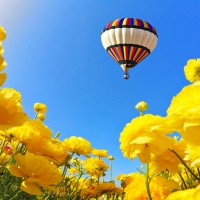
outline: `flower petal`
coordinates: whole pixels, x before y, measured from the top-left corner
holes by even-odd
[[[8,163],[7,168],[13,176],[20,177],[26,177],[26,175],[24,175],[20,169],[18,167],[11,164],[9,164]]]
[[[29,194],[35,195],[39,195],[42,194],[42,193],[37,184],[35,183],[29,182],[25,180],[25,181],[22,182],[20,188],[22,190]]]

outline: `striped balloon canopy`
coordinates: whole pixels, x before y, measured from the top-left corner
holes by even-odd
[[[117,61],[124,71],[126,76],[129,69],[135,66],[150,54],[153,50],[157,44],[158,36],[155,28],[146,21],[134,18],[122,18],[113,21],[107,24],[103,30],[101,35],[101,39],[103,46],[112,58]],[[124,77],[126,77],[127,80],[127,76]]]

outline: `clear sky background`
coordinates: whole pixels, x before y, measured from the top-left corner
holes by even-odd
[[[25,112],[32,118],[34,117],[33,106],[36,102],[46,103],[48,110],[45,123],[54,133],[61,132],[60,140],[72,136],[79,136],[89,140],[94,148],[107,149],[109,154],[114,156],[114,176],[120,173],[131,173],[141,166],[137,159],[131,161],[123,156],[119,148],[119,136],[125,125],[140,114],[134,107],[140,101],[146,101],[149,105],[148,113],[164,116],[173,96],[177,94],[184,86],[189,84],[184,75],[183,68],[186,64],[188,59],[200,57],[200,16],[199,12],[200,0],[178,0],[107,0],[0,0],[0,23],[7,32],[7,37],[3,44],[5,51],[4,56],[8,64],[6,70],[8,77],[4,87],[12,87],[21,93]],[[125,17],[139,18],[148,22],[156,28],[158,35],[158,45],[149,56],[134,68],[130,70],[131,79],[123,80],[123,70],[107,53],[102,46],[100,36],[102,30],[109,21]]]

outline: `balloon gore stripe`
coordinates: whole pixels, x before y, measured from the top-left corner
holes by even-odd
[[[120,18],[122,19],[118,19],[111,22],[106,25],[102,32],[102,33],[108,30],[118,28],[134,28],[146,30],[153,33],[158,37],[157,33],[155,28],[147,22],[146,21],[134,18]]]
[[[128,69],[129,68],[133,67],[150,54],[150,50],[144,47],[139,45],[125,44],[117,44],[119,45],[114,45],[107,48],[107,52],[110,54],[113,59],[117,61],[120,65],[123,64],[127,64]]]

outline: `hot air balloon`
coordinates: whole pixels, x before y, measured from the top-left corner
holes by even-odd
[[[124,80],[129,78],[128,70],[135,66],[150,54],[153,50],[157,44],[158,36],[155,28],[146,21],[134,18],[122,18],[113,21],[107,24],[103,30],[101,36],[101,40],[104,48],[115,61],[117,61],[124,71]]]

